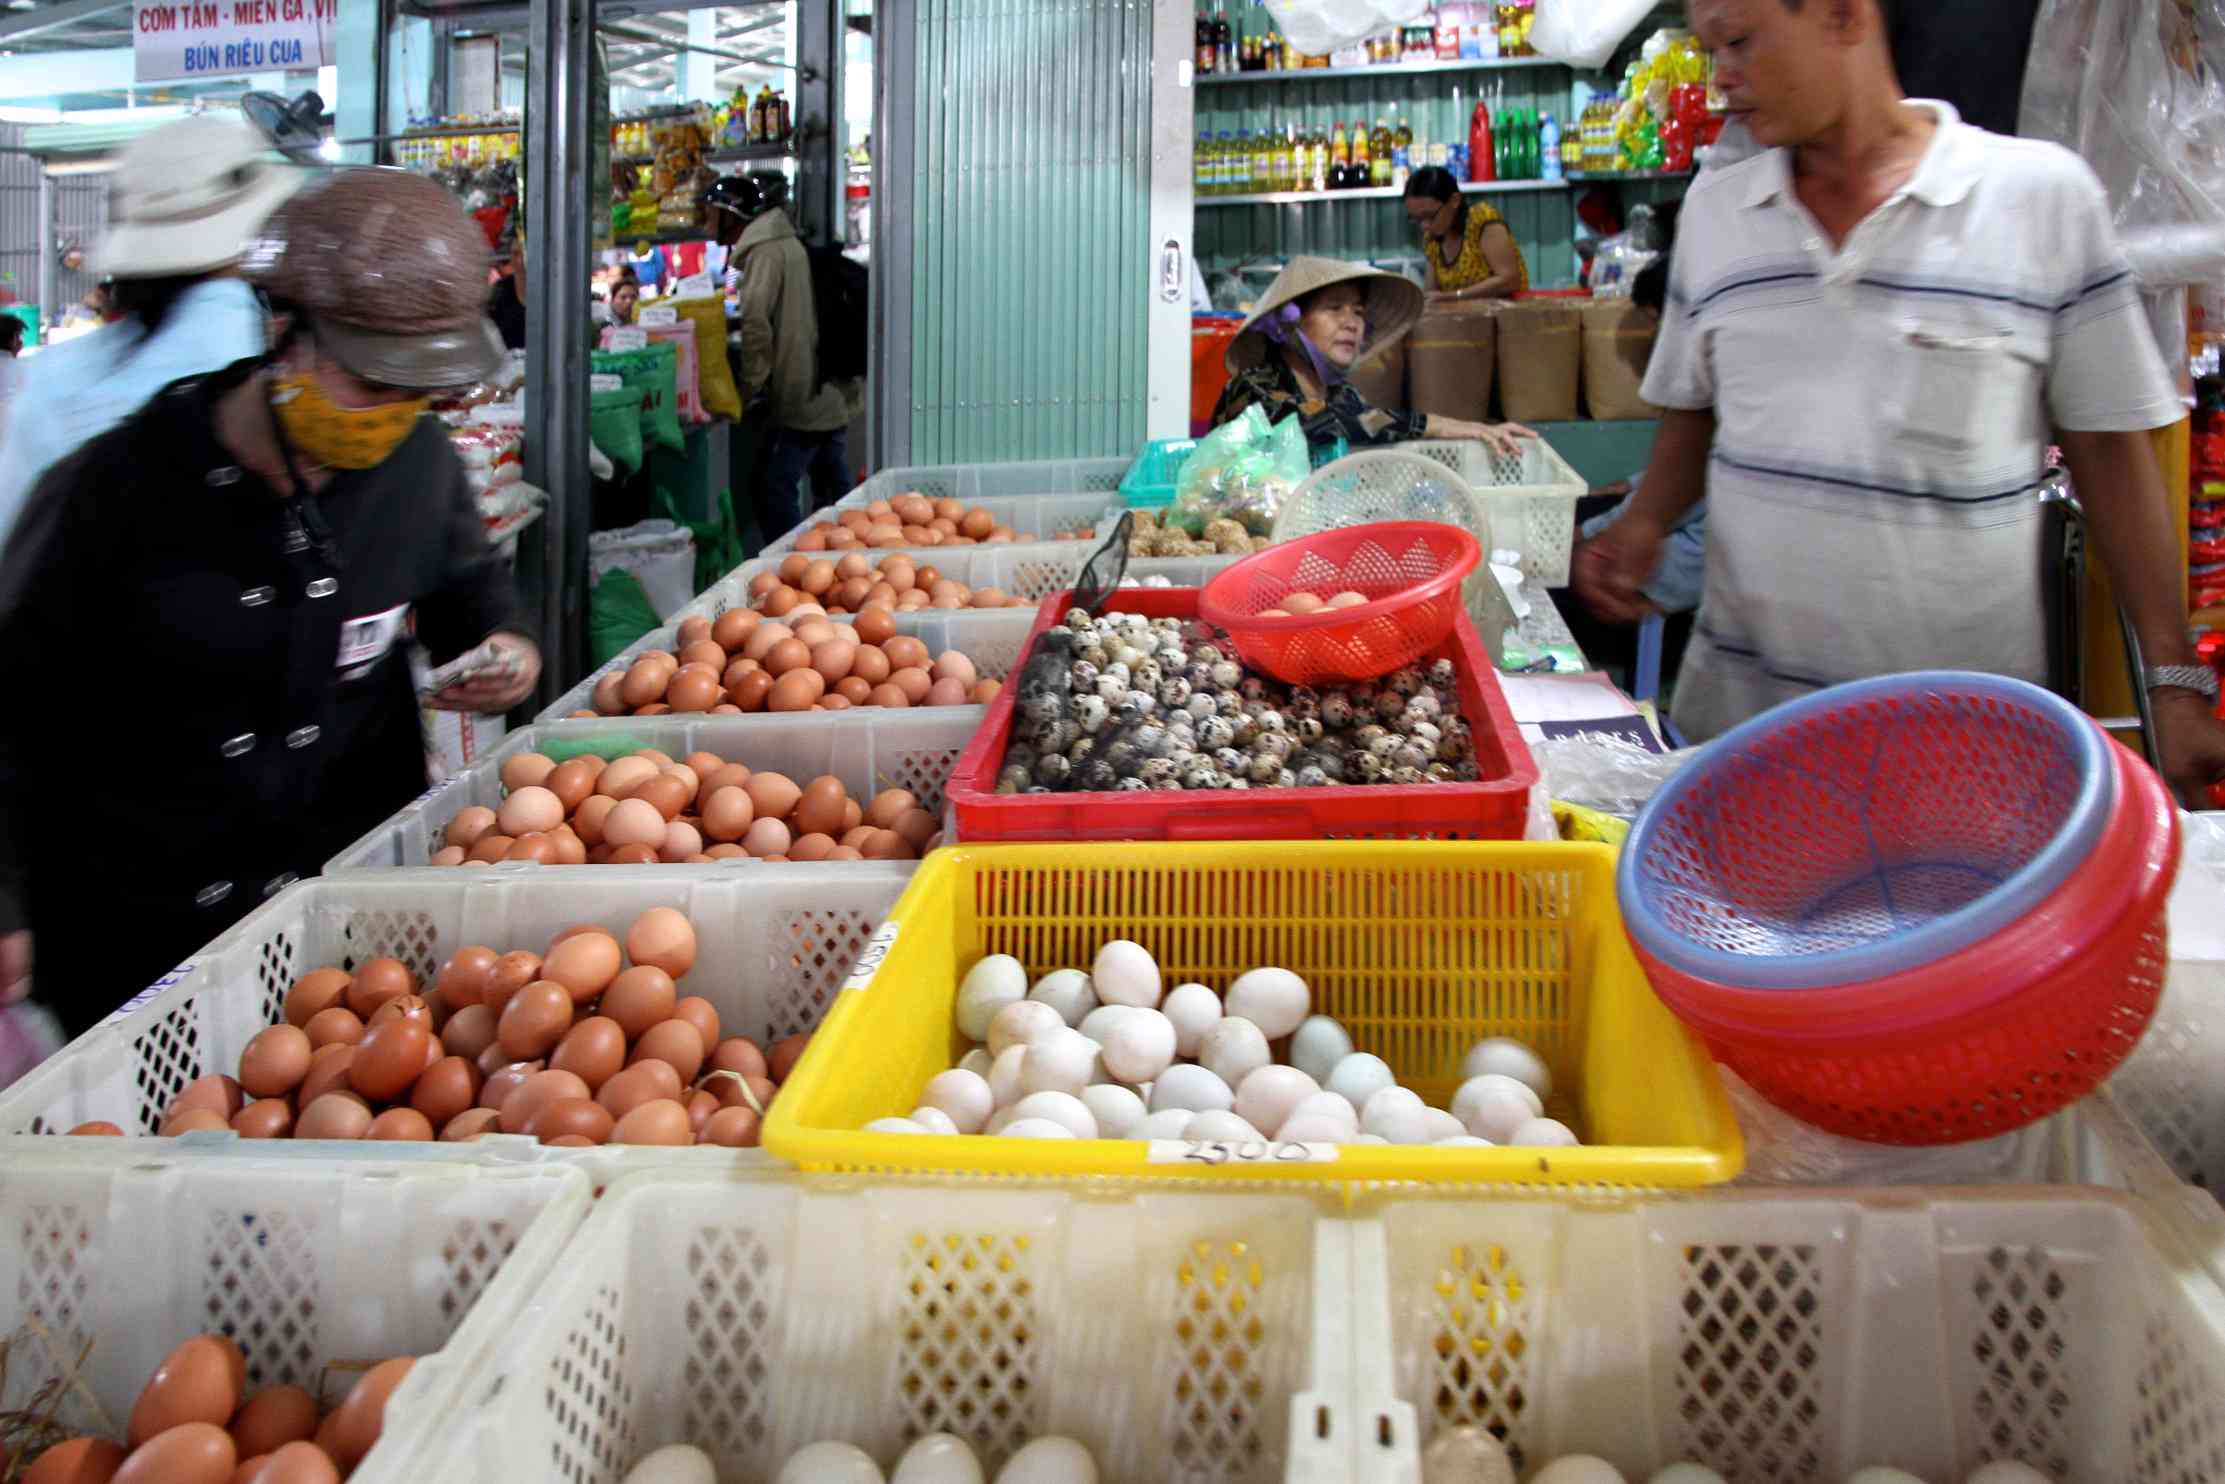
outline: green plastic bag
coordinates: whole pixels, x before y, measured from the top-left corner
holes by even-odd
[[[618,375],[643,397],[642,430],[645,442],[676,452],[684,450],[684,436],[677,413],[676,390],[678,346],[670,341],[654,341],[644,347],[631,350],[596,350],[591,353],[591,368],[594,373]]]
[[[639,639],[660,627],[661,620],[638,579],[622,569],[610,569],[591,589],[588,629],[591,665],[598,669]]]
[[[692,533],[695,550],[695,580],[698,591],[704,591],[740,566],[744,559],[741,538],[733,507],[731,489],[722,490],[717,498],[717,511],[714,519],[707,522],[690,521],[680,514],[672,494],[660,485],[652,497],[652,514],[672,521]]]
[[[1199,537],[1210,522],[1224,518],[1236,520],[1251,535],[1270,535],[1283,501],[1310,475],[1313,466],[1301,420],[1295,416],[1271,423],[1262,407],[1255,403],[1205,436],[1181,467],[1176,495],[1163,520]]]
[[[589,434],[592,441],[616,467],[620,480],[629,478],[640,468],[643,458],[641,395],[631,387],[623,385],[615,389],[594,391],[591,395]]]

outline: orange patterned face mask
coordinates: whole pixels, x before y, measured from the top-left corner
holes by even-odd
[[[331,469],[362,470],[381,464],[409,436],[418,417],[429,408],[430,398],[423,397],[362,408],[348,408],[334,401],[314,378],[304,375],[284,375],[275,379],[271,403],[289,441],[300,454],[314,464]]]

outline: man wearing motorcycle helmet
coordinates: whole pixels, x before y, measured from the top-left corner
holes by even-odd
[[[483,313],[487,249],[477,229],[442,188],[402,171],[351,168],[326,176],[286,202],[245,256],[242,270],[270,301],[273,352],[164,389],[140,412],[57,466],[37,487],[0,562],[0,682],[11,695],[86,705],[127,724],[90,730],[56,724],[50,704],[0,707],[0,887],[22,897],[42,955],[38,989],[73,1033],[84,1030],[268,897],[320,865],[425,789],[424,745],[407,644],[412,635],[439,665],[471,652],[488,661],[432,700],[441,707],[500,713],[526,698],[538,677],[538,649],[517,630],[517,596],[507,564],[490,548],[464,472],[438,420],[424,415],[430,390],[477,381],[502,355]]]

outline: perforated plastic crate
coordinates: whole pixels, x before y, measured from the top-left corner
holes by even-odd
[[[1894,1465],[1934,1484],[1958,1484],[1983,1461],[2020,1459],[2062,1484],[2205,1484],[2225,1477],[2225,1294],[2190,1264],[2181,1244],[2127,1195],[2028,1186],[2002,1189],[1725,1193],[1612,1207],[1381,1198],[1353,1232],[1357,1478],[1367,1484],[1416,1479],[1416,1454],[1442,1426],[1482,1425],[1507,1442],[1524,1476],[1564,1452],[1596,1453],[1636,1481],[1679,1459],[1706,1464],[1733,1484],[1838,1484],[1862,1465]]]
[[[248,1393],[276,1384],[298,1384],[335,1405],[357,1377],[331,1364],[421,1357],[388,1404],[381,1440],[351,1476],[355,1484],[416,1484],[402,1462],[418,1434],[487,1363],[481,1348],[504,1331],[543,1282],[591,1203],[588,1178],[565,1166],[505,1167],[406,1158],[384,1145],[320,1159],[217,1158],[169,1145],[91,1139],[10,1146],[0,1192],[0,1332],[12,1337],[0,1407],[19,1409],[90,1346],[76,1386],[60,1393],[59,1421],[120,1442],[138,1392],[170,1349],[199,1333],[222,1332],[245,1352]]]
[[[1543,438],[1523,439],[1519,455],[1503,455],[1476,441],[1423,441],[1399,444],[1396,449],[1431,459],[1456,472],[1481,496],[1491,523],[1491,549],[1519,552],[1522,572],[1549,587],[1565,586],[1569,582],[1576,501],[1588,492],[1588,484]]]
[[[972,659],[980,676],[1002,680],[1018,662],[1034,614],[1028,609],[1016,608],[962,615],[933,610],[894,615],[898,633],[918,636],[934,655],[953,647]],[[715,617],[731,604],[722,604],[713,612],[696,613],[694,605],[667,624],[640,639],[566,693],[536,719],[542,725],[574,721],[573,712],[591,710],[594,687],[604,675],[629,668],[640,655],[651,650],[677,651],[678,623],[690,616]],[[854,718],[873,708],[853,708],[849,711],[822,713],[836,719]]]
[[[975,588],[986,586],[1036,602],[1052,593],[1073,588],[1086,561],[1098,547],[1093,542],[1068,542],[1036,545],[935,549],[930,561],[946,576]],[[1238,557],[1131,558],[1126,575],[1129,585],[1199,586]],[[780,557],[752,559],[718,582],[677,615],[676,619],[698,614],[713,616],[731,606],[746,606],[748,581],[760,572],[777,568]],[[972,623],[1006,610],[946,610],[946,617]]]
[[[1090,1447],[1107,1484],[1342,1484],[1349,1464],[1339,1404],[1348,1389],[1343,1235],[1300,1193],[1241,1195],[816,1180],[771,1174],[709,1180],[676,1174],[630,1179],[607,1192],[550,1280],[521,1296],[531,1311],[491,1334],[500,1357],[460,1392],[442,1444],[415,1457],[422,1477],[450,1484],[612,1484],[653,1448],[686,1441],[710,1452],[723,1480],[770,1480],[793,1450],[819,1440],[851,1441],[889,1468],[912,1438],[942,1430],[967,1438],[992,1474],[1019,1445],[1042,1435],[1070,1435]]]
[[[471,804],[498,807],[504,795],[499,775],[504,759],[520,751],[537,751],[561,759],[592,750],[611,759],[642,748],[656,748],[676,759],[700,749],[760,771],[782,771],[801,785],[822,774],[834,774],[861,804],[886,787],[913,790],[925,810],[940,817],[950,771],[985,714],[983,707],[857,708],[856,712],[617,718],[559,726],[538,724],[507,735],[492,754],[386,820],[325,864],[326,873],[410,868],[442,874],[465,869],[428,864],[450,820]],[[491,869],[574,876],[607,871],[609,866],[552,866],[506,862]],[[734,861],[640,868],[695,873],[759,869],[758,862]],[[837,862],[853,869],[867,862]]]
[[[1078,537],[1062,541],[1053,534],[1061,530],[1084,530],[1103,536],[1124,508],[1116,491],[1089,493],[1033,493],[986,496],[964,500],[970,509],[986,509],[997,522],[1030,539],[1008,543],[1017,546],[1076,544],[1087,546],[1091,543]],[[814,512],[776,541],[760,549],[759,557],[783,555],[793,550],[804,533],[819,522],[836,520],[842,512],[861,509],[890,495],[853,492],[829,508]],[[921,546],[896,549],[931,556],[966,547]],[[889,494],[905,493],[910,487],[900,487]]]
[[[281,1019],[285,992],[308,969],[392,955],[427,980],[458,947],[473,943],[539,952],[563,928],[589,921],[620,931],[650,906],[670,906],[685,912],[697,930],[699,957],[680,989],[707,998],[720,1014],[722,1034],[746,1034],[765,1042],[816,1027],[863,947],[898,897],[911,868],[903,863],[775,864],[720,873],[647,867],[602,867],[533,875],[512,869],[364,873],[300,882],[260,908],[136,1000],[0,1094],[0,1134],[57,1134],[88,1120],[105,1119],[133,1134],[153,1135],[173,1097],[199,1075],[236,1072],[240,1053],[256,1033]],[[600,1175],[658,1156],[645,1151],[546,1149],[520,1137],[439,1147],[453,1156],[466,1147],[523,1159],[583,1163]],[[243,1152],[313,1148],[327,1154],[357,1145],[234,1141],[227,1135],[204,1136]],[[754,1151],[688,1150],[669,1153],[728,1164],[760,1158]]]
[[[1123,458],[1007,462],[959,465],[899,467],[876,472],[837,503],[843,507],[861,506],[902,493],[915,492],[934,498],[955,498],[974,503],[984,498],[1050,494],[1116,493],[1129,461]]]

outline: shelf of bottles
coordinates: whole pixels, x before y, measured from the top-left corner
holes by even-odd
[[[1535,0],[1452,0],[1422,12],[1415,22],[1389,30],[1326,56],[1301,54],[1271,23],[1247,23],[1240,15],[1232,21],[1226,0],[1215,0],[1210,12],[1200,5],[1195,26],[1195,82],[1200,86],[1274,81],[1331,79],[1373,74],[1387,67],[1440,73],[1510,67],[1562,65],[1534,54],[1529,42]]]

